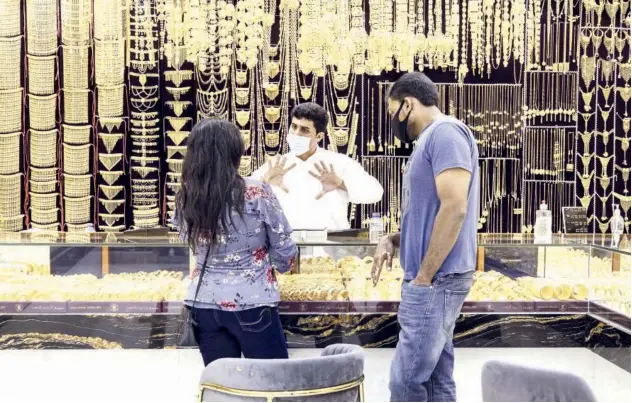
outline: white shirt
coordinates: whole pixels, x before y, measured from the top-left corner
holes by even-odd
[[[348,213],[348,203],[367,204],[379,202],[382,198],[383,190],[381,185],[375,178],[368,174],[360,164],[348,156],[320,148],[305,161],[293,155],[288,154],[283,156],[287,159],[286,167],[296,163],[296,166],[284,175],[284,185],[289,191],[288,193],[273,185],[274,191],[293,230],[323,229],[336,230],[349,228]],[[347,191],[337,190],[327,193],[320,200],[315,199],[322,189],[321,182],[309,174],[310,171],[318,173],[314,165],[322,161],[328,166],[333,165],[335,173],[343,180]],[[270,167],[268,162],[252,173],[252,178],[261,180]]]

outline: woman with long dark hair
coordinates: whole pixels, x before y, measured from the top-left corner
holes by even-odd
[[[206,119],[197,124],[190,134],[182,172],[182,187],[177,196],[175,223],[195,254],[197,263],[184,303],[192,309],[193,318],[197,324],[194,331],[205,365],[219,358],[230,357],[265,358],[288,358],[287,347],[277,308],[280,299],[274,269],[284,273],[292,267],[298,250],[290,236],[292,231],[271,188],[267,184],[240,177],[238,170],[244,147],[240,131],[234,124],[223,120]]]

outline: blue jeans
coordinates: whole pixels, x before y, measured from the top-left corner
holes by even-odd
[[[402,286],[402,295],[398,313],[400,329],[399,339],[391,368],[390,386],[391,401],[412,402],[431,402],[456,401],[456,386],[453,378],[454,360],[453,334],[456,320],[473,281],[473,271],[462,274],[452,274],[435,278],[431,286],[416,286],[406,282]]]
[[[214,361],[221,358],[241,358],[242,354],[245,358],[262,359],[277,359],[288,358],[287,346],[278,311],[276,307],[261,307],[240,311],[225,311],[214,309],[205,309],[195,308],[194,316],[198,324],[194,332],[205,366]]]

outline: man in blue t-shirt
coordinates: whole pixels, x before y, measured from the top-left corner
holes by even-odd
[[[438,108],[438,93],[436,85],[421,72],[407,73],[394,83],[389,92],[388,107],[393,135],[405,144],[417,141],[404,173],[401,212],[402,219],[401,232],[383,237],[377,246],[372,280],[377,283],[383,264],[390,270],[396,247],[400,247],[400,260],[405,273],[398,319],[401,329],[394,359],[392,364],[390,381],[391,401],[456,401],[456,387],[453,379],[454,353],[452,340],[455,324],[465,298],[471,287],[476,260],[479,183],[478,152],[475,139],[467,126],[456,119],[443,115]]]

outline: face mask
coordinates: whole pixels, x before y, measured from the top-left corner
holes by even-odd
[[[412,142],[407,135],[407,131],[410,113],[412,112],[412,108],[408,113],[403,121],[399,121],[399,115],[404,105],[403,100],[396,113],[393,116],[391,120],[391,130],[393,135],[399,140],[403,143],[410,143]]]
[[[290,151],[290,153],[296,156],[302,155],[306,153],[310,150],[311,138],[307,137],[299,136],[291,132],[289,132],[287,136],[287,140]]]

